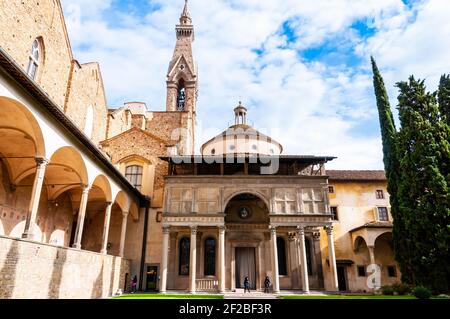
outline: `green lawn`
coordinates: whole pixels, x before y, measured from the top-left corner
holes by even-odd
[[[398,295],[397,296],[391,295],[388,296],[384,295],[329,295],[325,296],[303,295],[294,295],[292,296],[281,296],[278,298],[283,299],[416,299],[414,296],[410,295],[402,295],[404,296]]]
[[[128,294],[117,297],[112,298],[115,299],[223,299],[223,295],[219,295],[195,294],[161,294]]]

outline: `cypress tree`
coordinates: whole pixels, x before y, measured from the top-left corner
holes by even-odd
[[[383,150],[383,159],[387,180],[387,189],[390,195],[391,214],[393,218],[393,240],[395,255],[402,274],[402,281],[406,283],[412,283],[411,275],[412,271],[409,258],[409,240],[406,231],[404,219],[399,209],[398,197],[399,161],[397,150],[397,133],[388,95],[385,86],[384,82],[376,63],[372,56],[371,61],[373,73],[373,80],[380,125]]]
[[[438,94],[439,109],[443,120],[447,123],[446,124],[450,126],[450,75],[442,75],[440,79]]]
[[[449,250],[449,232],[450,228],[449,219],[450,215],[448,178],[443,170],[445,161],[449,159],[449,144],[448,125],[442,121],[435,93],[431,94],[427,92],[423,81],[418,81],[411,77],[409,81],[396,83],[400,93],[398,99],[398,107],[401,125],[400,131],[398,135],[397,150],[400,164],[397,188],[398,207],[408,244],[409,265],[412,274],[411,278],[414,284],[428,286],[435,292],[441,292],[448,291],[450,283]]]

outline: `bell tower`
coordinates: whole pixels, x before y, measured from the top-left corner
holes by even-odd
[[[176,44],[171,62],[170,61],[167,77],[167,90],[166,111],[192,112],[195,116],[197,97],[197,68],[193,58],[192,49],[192,44],[194,40],[194,28],[188,7],[188,1],[185,0],[185,5],[180,18],[180,22],[176,27]]]
[[[195,146],[196,114],[196,107],[198,91],[197,68],[196,64],[193,59],[192,46],[194,39],[194,28],[188,7],[188,0],[185,0],[185,5],[179,20],[179,24],[176,27],[176,43],[172,59],[169,65],[166,82],[167,86],[166,112],[176,112],[180,113],[180,118],[179,129],[180,127],[179,141],[176,153],[179,155],[193,155]]]

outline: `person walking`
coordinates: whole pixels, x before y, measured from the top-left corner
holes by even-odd
[[[246,276],[244,280],[244,294],[248,289],[249,294],[250,292],[250,281],[248,276]]]
[[[266,276],[264,283],[265,290],[264,291],[265,293],[269,293],[269,290],[271,282],[269,276]]]
[[[135,275],[132,280],[131,283],[132,293],[136,293],[137,291],[137,276]]]

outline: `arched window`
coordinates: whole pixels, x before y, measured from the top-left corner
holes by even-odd
[[[190,239],[186,237],[184,237],[180,240],[179,245],[179,275],[189,275],[190,257]]]
[[[39,40],[35,39],[32,45],[32,46],[29,58],[29,63],[27,71],[28,76],[34,80],[36,77],[38,69],[40,63],[41,53],[41,45]]]
[[[125,176],[132,185],[139,190],[141,190],[142,182],[142,178],[143,170],[142,166],[136,165],[126,166]]]
[[[205,240],[204,249],[204,275],[207,276],[214,276],[216,272],[215,270],[216,248],[216,242],[214,238],[208,238]]]
[[[93,129],[94,125],[94,111],[92,106],[89,106],[87,110],[86,117],[84,132],[89,138],[92,138]]]
[[[287,274],[287,270],[286,251],[286,246],[285,241],[282,237],[277,237],[277,245],[278,261],[279,275],[286,276]]]
[[[312,275],[312,271],[311,256],[311,243],[309,239],[310,238],[305,238],[305,245],[307,261],[308,275]]]
[[[177,97],[177,110],[180,111],[184,111],[185,109],[186,96],[186,92],[184,82],[182,78],[179,82],[178,86]]]

